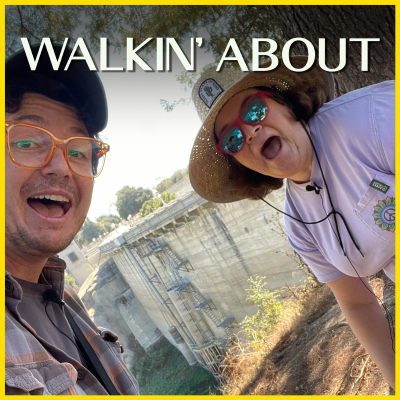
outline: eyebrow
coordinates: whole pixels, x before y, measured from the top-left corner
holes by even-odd
[[[239,112],[240,112],[247,101],[247,100],[253,96],[255,95],[253,94],[245,97],[241,104],[239,108]],[[225,124],[221,129],[217,135],[218,139],[220,137],[221,133],[225,131],[225,129],[231,124]]]
[[[34,114],[22,114],[12,119],[16,122],[22,122],[27,120],[35,123],[42,126],[48,126],[48,121],[42,117]],[[88,132],[79,127],[70,127],[69,130],[74,133],[83,135],[84,136],[89,136]]]
[[[46,121],[47,122],[44,118],[37,115],[31,114],[22,114],[12,119],[16,122],[24,121],[27,120],[35,122],[39,124],[46,125]]]

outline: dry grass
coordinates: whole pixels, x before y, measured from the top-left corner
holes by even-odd
[[[291,300],[286,302],[282,320],[264,340],[252,347],[239,339],[228,355],[225,364],[225,378],[228,383],[221,389],[225,395],[287,395],[291,394],[314,395],[389,395],[389,386],[375,365],[358,342],[344,318],[334,296],[326,285],[310,288],[296,291]],[[384,281],[378,278],[370,282],[377,295],[382,296]]]

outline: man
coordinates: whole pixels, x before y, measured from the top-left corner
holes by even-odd
[[[6,325],[5,329],[6,363],[6,394],[85,395],[138,394],[137,382],[123,362],[121,356],[121,348],[114,333],[94,326],[77,294],[69,287],[64,288],[65,262],[53,255],[67,247],[83,224],[91,201],[94,179],[101,171],[108,145],[97,140],[97,135],[107,125],[107,102],[101,82],[96,72],[90,72],[84,60],[73,61],[68,71],[63,71],[72,49],[66,49],[59,71],[53,71],[47,52],[43,51],[36,71],[31,72],[23,49],[6,59],[6,233],[5,237],[6,283]],[[62,46],[53,44],[58,59]],[[32,49],[35,58],[40,46],[34,45]]]

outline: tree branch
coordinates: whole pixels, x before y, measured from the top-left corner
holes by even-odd
[[[21,35],[23,38],[24,34],[24,30],[29,34],[36,39],[40,41],[41,39],[36,36],[25,27],[23,22],[22,15],[22,14],[18,5],[17,4],[17,9],[20,17],[21,27]]]

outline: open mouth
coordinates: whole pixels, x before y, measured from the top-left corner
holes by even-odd
[[[282,142],[281,144],[281,139],[277,136],[271,136],[264,144],[261,151],[264,157],[270,160],[275,158],[281,148]]]
[[[30,197],[27,201],[28,205],[36,211],[46,217],[59,218],[63,216],[67,213],[71,206],[69,199],[63,196],[59,195],[37,195]]]

